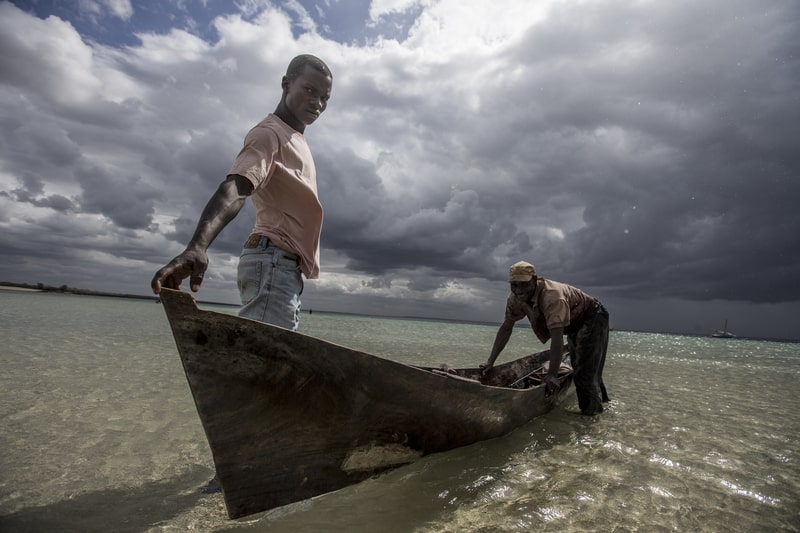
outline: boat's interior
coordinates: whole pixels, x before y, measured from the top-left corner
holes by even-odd
[[[423,368],[433,373],[456,379],[462,379],[475,382],[479,382],[484,385],[499,387],[519,389],[528,389],[543,384],[544,378],[548,371],[549,361],[533,358],[526,358],[496,367],[486,375],[482,375],[480,368],[453,368],[448,365],[444,364],[437,368]],[[565,377],[571,373],[572,369],[567,358],[559,368],[559,378]]]

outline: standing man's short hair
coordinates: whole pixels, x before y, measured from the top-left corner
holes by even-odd
[[[311,66],[323,74],[332,78],[333,76],[331,71],[323,61],[314,55],[306,54],[301,54],[292,59],[287,68],[286,77],[290,79],[293,79],[301,75],[306,65],[310,65]]]

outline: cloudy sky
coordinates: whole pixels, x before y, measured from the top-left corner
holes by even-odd
[[[800,339],[800,3],[795,0],[470,0],[74,0],[2,0],[0,8],[0,280],[148,294],[152,273],[185,247],[204,204],[227,172],[248,129],[276,107],[286,63],[299,52],[323,57],[335,74],[329,110],[305,132],[315,157],[324,215],[321,279],[305,283],[304,308],[372,314],[405,315],[499,322],[502,318],[508,265],[523,259],[535,263],[541,275],[578,286],[607,303],[615,329],[707,334],[724,324],[739,335]],[[235,270],[240,249],[254,222],[250,205],[216,240],[200,299],[236,303]]]

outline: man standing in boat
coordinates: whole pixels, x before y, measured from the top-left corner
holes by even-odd
[[[241,252],[237,278],[242,304],[238,315],[295,330],[299,323],[300,296],[303,288],[302,274],[309,279],[317,279],[319,272],[319,244],[323,213],[318,197],[314,162],[303,133],[325,110],[332,91],[332,73],[323,61],[313,55],[299,55],[291,61],[281,82],[282,96],[275,111],[250,130],[245,139],[244,144],[227,176],[206,205],[193,236],[185,250],[157,272],[150,283],[156,295],[162,288],[179,289],[182,280],[189,276],[191,291],[198,292],[208,265],[207,249],[224,227],[240,213],[247,197],[251,196],[256,212],[256,224]]]
[[[581,414],[596,415],[603,411],[602,403],[609,400],[602,377],[607,349],[609,329],[609,314],[599,301],[577,288],[537,276],[534,265],[522,261],[510,266],[509,279],[511,291],[507,300],[504,320],[498,331],[488,361],[480,366],[484,374],[490,372],[497,358],[508,342],[515,323],[524,317],[528,318],[534,332],[542,343],[550,342],[549,368],[545,380],[548,391],[555,394],[559,387],[558,374],[563,352],[563,336],[567,334],[575,386]]]

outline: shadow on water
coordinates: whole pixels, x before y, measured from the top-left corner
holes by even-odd
[[[195,506],[203,496],[200,489],[213,473],[209,468],[197,466],[176,478],[148,483],[138,487],[113,489],[84,493],[69,499],[43,506],[26,508],[12,514],[0,516],[0,530],[18,533],[39,533],[44,531],[107,532],[126,533],[140,532],[176,516]]]
[[[540,454],[552,454],[554,449],[566,446],[594,431],[600,419],[587,417],[560,408],[521,427],[507,435],[441,453],[429,455],[412,464],[384,473],[369,480],[318,497],[271,510],[248,518],[246,523],[229,522],[214,530],[218,533],[250,532],[267,533],[293,533],[297,531],[346,531],[350,533],[372,533],[379,523],[382,533],[403,533],[425,527],[434,532],[451,521],[454,514],[465,508],[481,507],[491,501],[493,492],[528,469],[531,457]]]

